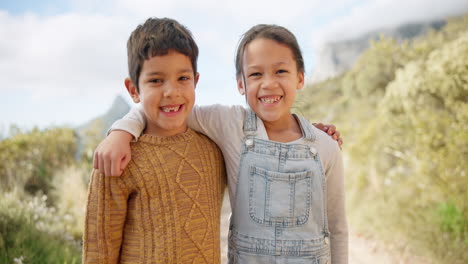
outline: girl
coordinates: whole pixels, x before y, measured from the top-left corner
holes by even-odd
[[[228,173],[228,182],[232,213],[228,241],[229,263],[347,263],[348,232],[345,213],[342,157],[337,143],[302,117],[291,113],[291,109],[296,93],[304,84],[304,64],[299,46],[293,34],[285,28],[274,25],[258,25],[245,32],[239,44],[236,57],[236,74],[238,91],[245,96],[249,107],[216,105],[194,108],[188,121],[189,127],[207,135],[222,149]],[[129,131],[137,138],[145,126],[143,115],[139,110],[132,110],[125,118],[113,124],[113,129]],[[96,152],[97,167],[111,166],[111,161],[104,162],[102,155],[115,147],[115,141],[121,146],[126,141],[116,132],[114,138],[108,137],[106,144],[100,146]],[[126,151],[126,146],[112,152]]]

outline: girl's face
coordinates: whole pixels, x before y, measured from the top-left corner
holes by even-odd
[[[258,38],[249,43],[245,48],[243,56],[243,75],[245,79],[245,85],[241,77],[237,81],[239,92],[246,95],[247,102],[252,110],[265,122],[271,123],[286,122],[290,119],[290,109],[295,99],[296,91],[302,88],[304,84],[304,73],[297,70],[297,66],[290,48],[273,40],[262,38]]]

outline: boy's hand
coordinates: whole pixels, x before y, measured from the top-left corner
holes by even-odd
[[[323,131],[333,138],[337,142],[341,149],[343,142],[342,138],[340,136],[340,132],[335,129],[337,128],[333,125],[329,125],[320,123],[312,123],[315,127]]]
[[[131,154],[130,143],[133,137],[130,133],[124,131],[116,130],[110,133],[97,147],[94,154],[93,165],[95,169],[99,170],[100,173],[104,173],[105,176],[120,176],[125,168],[129,162],[131,158]]]

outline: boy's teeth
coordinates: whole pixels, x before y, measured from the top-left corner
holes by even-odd
[[[265,103],[271,104],[276,102],[281,98],[279,97],[264,97],[259,99],[261,100],[261,101]]]
[[[180,106],[179,104],[179,106],[171,107],[162,107],[162,111],[165,112],[175,112],[179,110]]]

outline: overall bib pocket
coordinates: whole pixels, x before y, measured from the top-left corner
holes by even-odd
[[[259,167],[251,166],[249,176],[249,214],[252,220],[257,223],[266,226],[272,226],[291,227],[303,225],[308,221],[311,201],[311,190],[312,172],[308,171],[285,173],[267,170]]]

